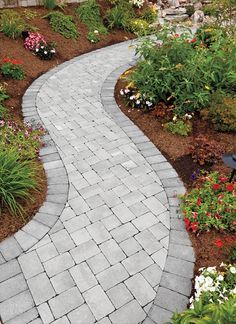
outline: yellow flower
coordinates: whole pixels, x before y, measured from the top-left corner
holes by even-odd
[[[205,85],[205,89],[210,90],[211,88],[207,85]]]
[[[180,63],[175,66],[177,69],[180,69],[184,66]]]
[[[139,99],[141,95],[138,91],[137,94],[135,96],[136,99]]]
[[[134,83],[131,81],[127,86],[127,88],[134,88]]]

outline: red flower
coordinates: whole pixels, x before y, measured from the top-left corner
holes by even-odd
[[[215,245],[218,247],[222,247],[224,245],[222,241],[220,239],[216,239],[215,241]]]
[[[220,178],[220,182],[223,183],[227,182],[228,179],[226,177],[222,176]]]
[[[194,43],[198,40],[195,38],[194,38],[190,40],[190,43]]]
[[[191,224],[191,228],[193,232],[196,232],[198,229],[198,222],[192,222]]]
[[[198,198],[196,204],[198,206],[200,206],[202,202],[200,198]]]
[[[184,218],[185,226],[187,231],[189,231],[191,223],[189,219],[188,218]]]
[[[226,190],[232,192],[234,191],[234,184],[232,183],[230,183],[226,185]]]
[[[212,189],[215,190],[219,190],[220,189],[220,185],[218,183],[214,183],[212,186]]]

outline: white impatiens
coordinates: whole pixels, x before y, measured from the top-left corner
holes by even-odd
[[[190,308],[194,308],[194,301],[204,300],[204,303],[216,303],[221,304],[226,300],[233,295],[236,295],[236,267],[230,264],[229,265],[222,263],[220,266],[220,270],[217,270],[216,267],[201,268],[199,269],[200,275],[195,277],[195,285],[194,287],[195,291],[194,295],[190,299]]]
[[[141,8],[142,7],[145,1],[143,0],[130,0],[130,3],[134,4],[132,5],[139,8]]]

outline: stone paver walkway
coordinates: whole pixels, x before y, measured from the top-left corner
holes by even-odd
[[[113,90],[116,79],[129,65],[134,58],[134,48],[129,47],[130,41],[90,53],[70,61],[46,74],[33,83],[27,92],[23,102],[24,114],[27,120],[40,118],[48,131],[47,145],[41,152],[49,181],[48,198],[33,220],[14,236],[0,244],[0,315],[3,323],[12,324],[39,324],[43,323],[66,324],[110,324],[163,323],[170,318],[173,311],[182,309],[186,306],[191,288],[191,278],[193,274],[193,252],[182,222],[176,211],[178,204],[175,193],[184,189],[174,170],[161,154],[141,131],[118,110],[113,97]],[[67,199],[68,181],[69,179],[69,192]],[[35,105],[38,110],[39,117],[35,110]]]

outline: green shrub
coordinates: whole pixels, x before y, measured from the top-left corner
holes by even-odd
[[[188,5],[184,8],[186,8],[186,13],[188,16],[192,16],[194,14],[195,10],[193,5]]]
[[[149,23],[143,19],[137,18],[132,18],[134,19],[130,19],[130,20],[127,27],[131,32],[138,36],[144,36],[149,34],[153,31],[152,30],[149,26]]]
[[[197,186],[184,195],[180,195],[180,199],[182,200],[181,209],[183,213],[185,225],[187,230],[195,232],[204,231],[208,231],[213,228],[217,230],[234,231],[236,230],[235,214],[236,204],[234,193],[236,186],[235,182],[228,183],[227,177],[221,176],[216,172],[214,172],[206,176],[200,176],[196,185]]]
[[[3,59],[3,64],[1,65],[0,70],[1,74],[5,77],[19,80],[23,80],[24,78],[24,72],[21,66],[22,62],[18,60],[6,57],[6,58]]]
[[[134,18],[135,17],[135,13],[131,3],[130,3],[123,0],[118,2],[118,4],[107,12],[105,20],[106,19],[107,20],[108,28],[111,29],[115,28],[122,29],[126,29],[129,24],[130,19]]]
[[[140,15],[140,18],[145,20],[146,21],[150,24],[151,24],[157,20],[157,9],[156,5],[149,5],[145,7],[142,11]]]
[[[25,124],[16,123],[12,121],[0,121],[0,151],[4,152],[12,149],[18,151],[19,155],[22,160],[27,159],[34,159],[38,154],[40,147],[42,146],[41,137],[45,133],[44,129],[40,128],[35,130]]]
[[[200,110],[209,106],[213,94],[216,90],[221,89],[228,94],[235,93],[236,89],[236,43],[229,37],[221,33],[217,33],[213,43],[208,47],[204,45],[195,46],[196,38],[190,40],[188,35],[170,35],[170,30],[164,30],[156,34],[156,38],[149,39],[145,39],[138,48],[139,59],[136,68],[130,77],[138,91],[150,98],[154,98],[155,102],[163,101],[168,105],[171,101],[175,106],[174,113],[180,117],[186,113]]]
[[[0,103],[9,98],[9,96],[7,94],[6,88],[4,84],[0,84]]]
[[[85,24],[89,31],[87,37],[90,41],[95,43],[99,41],[100,39],[100,35],[105,35],[107,34],[107,30],[105,26],[103,24],[102,15],[101,17],[100,7],[97,3],[96,0],[89,0],[79,6],[76,10],[76,13],[81,21]]]
[[[183,136],[188,136],[188,134],[192,131],[192,127],[190,123],[187,123],[182,120],[176,120],[178,121],[169,122],[165,124],[164,123],[164,128],[168,131],[174,134],[180,135]]]
[[[56,0],[43,0],[43,4],[46,9],[52,10],[56,8],[57,7],[57,3]]]
[[[219,98],[215,97],[216,98],[213,98],[212,102],[209,108],[201,111],[201,116],[205,119],[212,123],[215,130],[225,132],[236,132],[236,98],[224,97]]]
[[[200,300],[194,304],[194,309],[189,309],[179,314],[173,314],[171,324],[191,324],[195,323],[202,324],[211,324],[215,323],[222,324],[234,324],[236,316],[236,296],[234,295],[228,300],[219,305],[218,304],[210,303],[206,305]]]
[[[79,35],[79,33],[77,29],[77,27],[73,21],[73,17],[69,15],[66,15],[60,12],[56,11],[54,12],[52,12],[45,16],[44,18],[48,18],[52,27],[53,31],[57,32],[66,38],[72,38],[76,39]]]
[[[37,183],[36,179],[37,169],[36,165],[30,161],[20,161],[18,153],[15,151],[11,150],[9,151],[0,151],[0,212],[3,207],[7,207],[11,213],[16,216],[20,214],[23,218],[23,209],[21,205],[22,201],[31,200],[31,190],[37,190]]]
[[[1,11],[0,16],[0,31],[4,33],[4,35],[10,38],[15,39],[21,36],[23,30],[27,29],[27,25],[20,15],[15,11],[11,9],[12,10],[9,9]]]
[[[212,16],[214,17],[218,17],[220,13],[221,10],[220,10],[219,6],[215,5],[217,4],[207,4],[209,5],[205,5],[203,8],[204,15]]]

